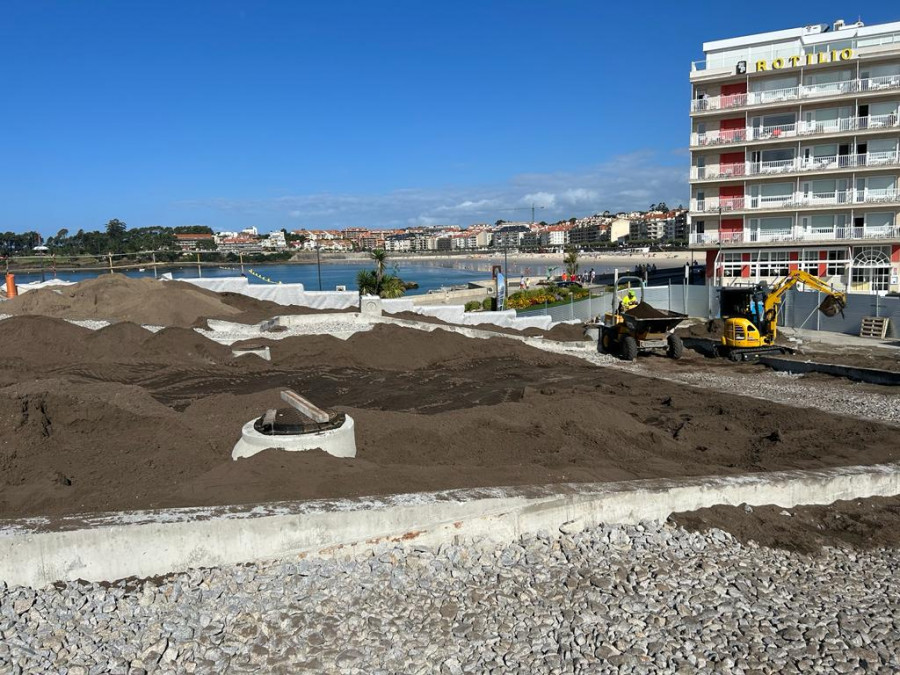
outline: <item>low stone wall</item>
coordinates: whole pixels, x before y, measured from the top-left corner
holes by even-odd
[[[144,577],[197,568],[301,555],[335,555],[364,552],[388,541],[413,541],[435,546],[460,536],[501,543],[546,529],[572,532],[601,523],[637,523],[643,520],[662,520],[672,513],[721,504],[777,505],[788,508],[801,504],[827,504],[836,500],[900,494],[900,464],[811,471],[797,471],[737,476],[472,490],[333,501],[320,501],[202,509],[183,509],[64,518],[49,524],[41,519],[0,522],[0,579],[7,583],[39,587],[60,580],[112,580],[131,576]]]

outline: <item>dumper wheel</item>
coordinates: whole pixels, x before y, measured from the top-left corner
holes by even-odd
[[[600,330],[599,341],[598,339],[599,352],[608,354],[612,353],[614,346],[612,333],[603,326]]]
[[[622,342],[622,348],[621,355],[624,360],[628,361],[632,361],[636,359],[638,352],[638,347],[636,339],[631,336],[625,336]]]
[[[682,339],[678,335],[670,334],[667,338],[667,345],[668,343],[667,353],[668,357],[674,359],[680,359],[683,354],[684,346]]]

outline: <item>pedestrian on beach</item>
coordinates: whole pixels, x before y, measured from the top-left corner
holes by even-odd
[[[594,268],[591,268],[589,274],[589,282],[594,285],[595,279],[595,272]]]
[[[520,276],[520,290],[525,290],[527,287],[524,274]]]

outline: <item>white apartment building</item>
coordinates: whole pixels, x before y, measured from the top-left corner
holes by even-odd
[[[691,72],[691,161],[690,246],[706,252],[707,274],[726,284],[739,280],[770,280],[801,268],[851,292],[882,293],[900,289],[900,21],[872,26],[839,21],[704,43],[705,61],[694,63]]]
[[[563,247],[569,243],[569,232],[573,227],[570,225],[555,225],[546,227],[540,231],[540,244],[544,247]]]

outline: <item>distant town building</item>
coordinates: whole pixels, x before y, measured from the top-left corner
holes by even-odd
[[[186,251],[208,250],[216,248],[216,241],[214,235],[210,234],[175,234],[176,241],[181,250]]]

